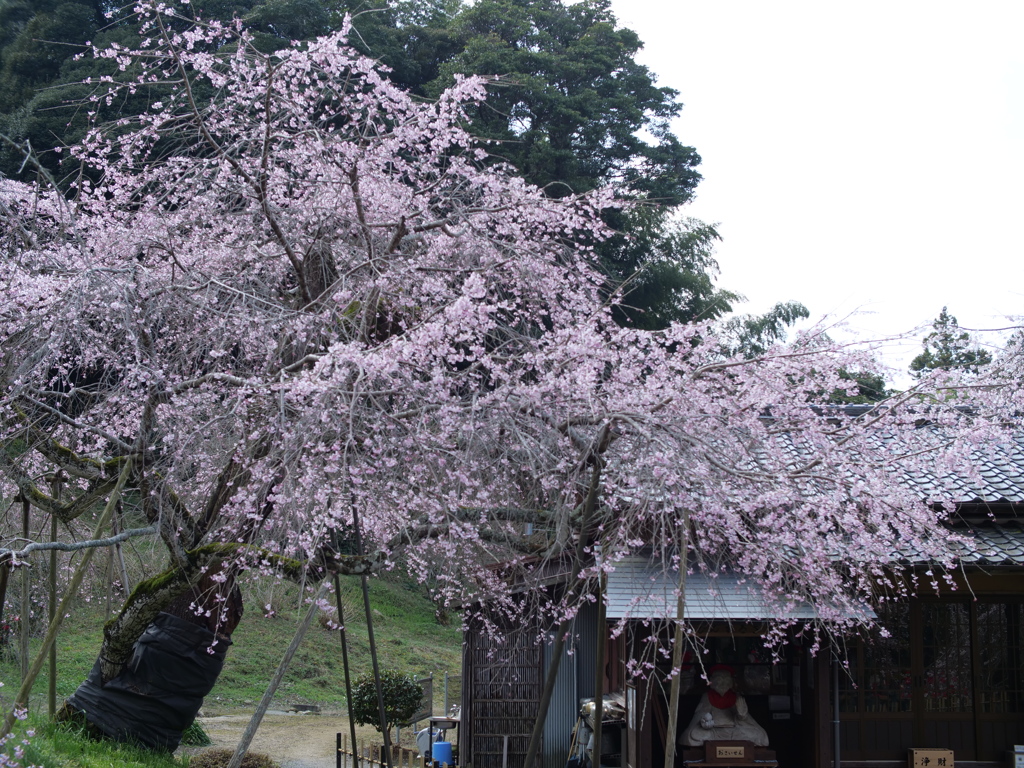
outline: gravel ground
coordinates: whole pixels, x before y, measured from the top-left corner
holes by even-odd
[[[265,715],[250,747],[250,751],[266,753],[279,762],[282,768],[336,768],[336,734],[340,732],[349,733],[347,716],[335,713],[316,714],[270,711]],[[215,747],[235,749],[251,717],[249,713],[204,717],[200,718]],[[357,727],[357,738],[380,743],[380,736],[371,726]],[[412,735],[411,731],[403,731],[403,743],[409,745]],[[203,749],[182,749],[195,754]]]

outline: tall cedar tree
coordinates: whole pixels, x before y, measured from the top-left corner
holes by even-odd
[[[672,210],[691,198],[699,179],[699,155],[674,137],[668,123],[681,109],[673,89],[656,86],[654,74],[633,59],[642,44],[633,31],[619,28],[607,0],[589,0],[569,6],[555,0],[485,0],[469,6],[456,0],[411,2],[284,0],[197,0],[179,10],[207,19],[241,19],[253,35],[253,46],[266,52],[340,28],[346,13],[354,17],[353,46],[390,67],[389,79],[415,96],[433,99],[460,74],[478,74],[495,78],[488,103],[470,111],[474,134],[488,141],[497,160],[509,162],[529,181],[555,197],[617,183],[627,197],[647,201],[646,209],[631,214],[609,208],[603,218],[619,234],[598,245],[605,278],[604,296],[629,293],[615,317],[621,323],[651,329],[666,327],[670,322],[722,317],[741,296],[714,286],[717,265],[712,257],[717,230],[699,222],[674,223]],[[17,143],[0,146],[0,174],[24,179],[35,171],[24,163],[24,150],[31,147],[44,168],[56,177],[73,178],[80,166],[60,150],[80,140],[90,124],[142,112],[168,95],[163,87],[149,86],[109,104],[91,100],[98,86],[81,82],[115,75],[117,65],[108,59],[76,59],[84,44],[135,46],[138,42],[138,20],[127,10],[110,9],[108,19],[99,0],[38,3],[13,0],[0,6],[4,32],[0,40],[0,131]]]
[[[947,307],[943,307],[933,324],[933,329],[923,341],[924,350],[912,360],[909,367],[911,373],[918,379],[935,370],[949,370],[956,369],[976,373],[980,367],[987,365],[993,360],[990,353],[975,346],[969,333],[960,329],[957,319],[948,312]]]

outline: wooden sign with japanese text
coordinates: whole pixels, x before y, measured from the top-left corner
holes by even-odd
[[[909,768],[954,768],[954,754],[952,750],[930,748],[926,749],[909,749]]]

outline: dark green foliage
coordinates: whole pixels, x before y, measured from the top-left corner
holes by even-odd
[[[464,40],[455,31],[452,21],[463,7],[460,0],[342,0],[333,7],[332,18],[334,29],[339,27],[344,14],[352,14],[353,31],[349,37],[349,42],[362,52],[390,68],[389,78],[402,88],[418,96],[427,97],[427,86],[439,77],[441,65],[456,56],[464,46]]]
[[[384,704],[387,728],[408,723],[419,708],[423,693],[423,688],[412,676],[402,674],[394,670],[380,670],[381,682]],[[350,710],[357,723],[361,725],[372,725],[382,732],[375,682],[372,674],[366,674],[357,679],[353,687],[353,699]]]
[[[33,98],[37,89],[51,84],[59,75],[63,64],[80,51],[104,22],[101,3],[97,0],[3,0],[0,4],[0,112],[9,113],[26,104]]]
[[[939,316],[933,324],[933,330],[925,339],[923,343],[924,351],[912,360],[909,367],[910,371],[916,378],[920,378],[933,370],[939,369],[944,370],[960,369],[975,374],[980,367],[989,364],[993,358],[989,352],[975,348],[969,333],[960,329],[956,317],[948,313],[947,308],[943,307]]]
[[[81,86],[63,87],[64,83],[77,82],[93,73],[82,71],[83,62],[73,62],[74,56],[84,50],[85,43],[93,39],[105,21],[99,0],[0,0],[0,133],[10,136],[22,146],[28,145],[42,153],[51,172],[57,171],[57,157],[47,150],[65,143],[69,136],[76,140],[84,134],[87,109],[67,109],[63,106],[66,99],[80,100],[88,95],[88,88]],[[15,176],[21,168],[24,153],[0,142],[0,175]]]
[[[613,312],[617,323],[650,330],[663,329],[671,323],[717,319],[732,311],[734,303],[744,299],[739,294],[716,287],[713,281],[718,272],[718,264],[713,255],[715,244],[721,237],[714,226],[694,219],[673,220],[667,208],[643,207],[628,214],[611,213],[622,219],[621,227],[627,234],[619,235],[601,247],[602,261],[612,287],[619,287],[620,304],[614,307]]]
[[[188,764],[190,768],[226,768],[233,755],[233,750],[218,748],[208,750],[191,757]],[[279,764],[268,755],[264,753],[248,752],[241,761],[241,768],[280,768]]]
[[[842,380],[855,382],[855,393],[851,394],[844,390],[835,390],[830,397],[829,402],[839,404],[867,404],[880,402],[888,398],[893,393],[886,388],[884,379],[881,375],[867,371],[849,372],[841,369],[839,376]]]
[[[459,73],[499,77],[489,98],[473,115],[473,128],[480,137],[501,142],[494,151],[514,165],[532,183],[547,189],[554,196],[588,191],[603,183],[620,182],[637,195],[673,206],[689,199],[700,177],[695,169],[701,160],[692,148],[683,146],[669,131],[668,121],[680,111],[674,89],[657,87],[652,73],[633,59],[642,44],[634,31],[618,28],[608,0],[586,0],[571,4],[550,0],[480,0],[463,8],[450,24],[463,49],[441,65],[438,80],[428,85],[428,92],[436,93]]]
[[[390,78],[409,92],[428,97],[436,95],[458,75],[473,74],[496,78],[487,102],[472,113],[473,130],[479,137],[498,142],[490,150],[516,167],[528,181],[545,188],[554,196],[586,191],[611,182],[620,182],[636,196],[672,206],[688,201],[701,177],[695,168],[701,160],[693,148],[684,146],[669,130],[669,121],[681,111],[674,89],[656,86],[654,74],[633,59],[643,44],[632,30],[619,28],[609,0],[563,3],[558,0],[478,0],[472,4],[453,0],[424,1],[342,0],[335,10],[336,18],[345,12],[353,13],[353,45],[393,69]]]
[[[132,6],[111,5],[100,0],[0,0],[0,132],[17,144],[17,148],[0,141],[0,174],[28,180],[34,171],[23,166],[25,151],[30,147],[44,167],[57,180],[76,174],[77,166],[66,156],[53,151],[80,141],[90,126],[122,117],[140,114],[154,101],[165,99],[168,89],[156,86],[138,89],[135,94],[122,94],[110,104],[89,97],[106,95],[107,87],[98,83],[101,77],[119,75],[115,61],[76,56],[86,51],[88,42],[102,49],[113,43],[129,48],[138,47],[141,37]],[[310,0],[195,0],[187,5],[171,0],[171,4],[187,17],[228,20],[241,17],[253,31],[256,45],[266,51],[277,50],[293,40],[324,34],[332,29],[332,18],[322,1]]]
[[[737,353],[752,358],[764,354],[774,343],[785,341],[786,329],[800,319],[807,319],[810,315],[809,310],[798,301],[778,302],[772,309],[762,315],[744,315],[732,318],[726,322],[726,332],[731,338],[731,353]]]
[[[77,56],[85,51],[87,42],[104,48],[112,43],[134,47],[140,39],[130,17],[106,19],[102,11],[105,3],[79,0],[57,4],[52,12],[47,11],[48,3],[31,4],[33,13],[10,43],[0,48],[0,132],[17,144],[17,148],[0,141],[0,174],[29,180],[35,172],[32,166],[24,164],[26,150],[31,149],[45,170],[58,179],[76,172],[77,168],[68,157],[53,150],[81,141],[90,125],[112,119],[122,114],[139,114],[151,99],[151,89],[140,89],[136,94],[108,105],[103,100],[91,101],[89,97],[106,93],[106,87],[98,84],[99,79],[117,73],[117,65],[112,61]],[[2,15],[15,2],[0,0],[0,27],[4,26]],[[83,82],[91,78],[94,84]]]

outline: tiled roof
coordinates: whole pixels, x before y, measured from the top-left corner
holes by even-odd
[[[711,577],[697,572],[686,577],[684,616],[690,620],[730,620],[743,621],[788,618],[811,620],[818,618],[815,609],[806,603],[798,602],[782,605],[766,601],[760,588],[752,581],[734,573],[724,572]],[[623,559],[607,577],[607,619],[637,619],[675,618],[677,611],[677,574],[649,558],[633,556]],[[865,606],[858,618],[874,617],[871,609]]]
[[[922,499],[953,496],[961,504],[995,504],[999,503],[1024,504],[1024,431],[1008,432],[1000,443],[987,441],[982,445],[969,449],[957,467],[937,474],[933,472],[900,473],[903,479],[919,491]],[[854,419],[867,415],[872,409],[867,406],[847,406],[823,414],[837,419],[848,418]],[[898,434],[887,434],[883,431],[875,438],[888,447],[898,446],[902,441]],[[943,427],[925,424],[917,429],[928,430],[942,442]],[[794,446],[798,454],[803,452]]]
[[[963,464],[963,470],[944,474],[941,478],[914,477],[908,479],[921,490],[923,498],[938,493],[941,488],[952,488],[961,503],[1024,503],[1024,434],[1007,436],[1006,442],[1000,445],[986,445],[984,449],[973,449]]]
[[[1024,566],[1024,525],[1020,519],[996,523],[995,522],[974,524],[962,533],[973,537],[970,550],[961,555],[961,562],[968,565],[1011,565]]]

